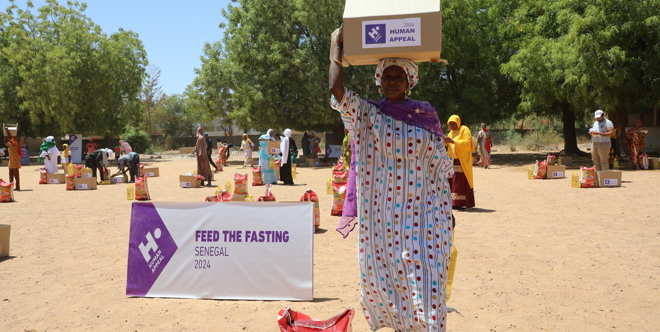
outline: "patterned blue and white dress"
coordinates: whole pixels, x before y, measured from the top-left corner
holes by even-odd
[[[397,120],[382,112],[380,108],[360,98],[353,92],[345,88],[343,100],[339,103],[333,98],[332,107],[340,112],[345,126],[355,140],[355,154],[352,161],[356,163],[358,196],[358,254],[361,288],[361,303],[366,318],[372,330],[388,327],[398,331],[445,331],[446,323],[445,291],[450,257],[450,243],[452,235],[452,218],[451,191],[447,179],[453,175],[453,164],[446,151],[443,137],[432,133],[425,129]]]
[[[260,139],[264,138],[270,141],[259,141],[260,147],[259,160],[259,164],[262,170],[262,178],[264,185],[271,184],[277,184],[277,179],[274,168],[270,167],[270,159],[272,155],[266,152],[267,148],[268,142],[273,140],[270,136],[266,134],[261,136]]]

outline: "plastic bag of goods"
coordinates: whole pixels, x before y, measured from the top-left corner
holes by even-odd
[[[333,199],[331,211],[331,216],[342,216],[343,208],[346,196],[347,183],[342,183],[332,182],[333,190]]]
[[[6,182],[1,179],[0,180],[0,202],[14,202],[13,191],[13,183],[9,182]]]
[[[266,190],[265,195],[261,196],[258,197],[257,201],[277,201],[272,193],[272,185],[270,184],[267,185],[266,186]]]
[[[227,191],[222,189],[221,193],[216,195],[207,197],[204,201],[211,202],[220,202],[229,201],[233,200],[233,196]]]
[[[347,309],[338,315],[326,320],[320,320],[309,316],[299,312],[294,311],[289,308],[286,308],[279,311],[278,316],[278,325],[281,332],[352,332],[352,322],[354,315],[354,310],[352,307]]]
[[[75,166],[74,175],[75,178],[81,178],[82,176],[81,171],[84,166],[80,164],[76,164]]]
[[[234,195],[245,195],[247,194],[247,190],[248,174],[243,175],[241,174],[235,173],[234,178],[235,183],[234,188]]]
[[[314,226],[315,232],[319,230],[320,226],[320,212],[319,201],[318,197],[313,190],[309,189],[307,189],[301,198],[300,201],[309,201],[314,203]]]
[[[341,171],[345,169],[345,164],[343,158],[343,156],[340,156],[336,163],[333,166],[333,171]]]
[[[223,160],[220,158],[219,158],[214,161],[214,162],[217,167],[218,172],[219,171],[223,171]]]
[[[547,168],[547,161],[536,161],[535,167],[534,170],[534,178],[537,179],[544,179],[546,178]]]
[[[556,165],[557,157],[557,155],[553,153],[551,153],[547,155],[547,165]]]
[[[252,170],[253,178],[252,185],[255,186],[260,186],[264,185],[262,177],[262,167],[260,166],[256,167],[253,167]]]
[[[67,174],[66,177],[66,190],[75,190],[75,186],[74,181],[75,175],[73,174]]]
[[[46,169],[44,168],[40,168],[40,177],[39,184],[46,184],[48,183],[47,178],[47,174],[48,174]]]
[[[144,169],[144,165],[145,164],[141,163],[139,165],[139,173],[138,171],[139,177],[143,177],[145,176]]]
[[[346,183],[348,182],[348,178],[349,172],[343,169],[338,171],[337,170],[333,171],[332,182],[335,183]]]
[[[596,185],[595,167],[580,167],[580,187],[583,188],[588,188],[595,187]]]
[[[643,152],[638,155],[638,165],[639,169],[648,170],[649,168],[649,159],[648,155],[644,152]]]
[[[138,200],[150,200],[150,197],[148,189],[147,181],[147,177],[136,177],[135,180],[135,199]]]

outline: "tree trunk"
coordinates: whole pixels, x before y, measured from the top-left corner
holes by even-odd
[[[623,125],[623,129],[625,130],[625,127],[628,126],[627,119],[627,108],[625,107],[621,107],[617,108],[609,119],[612,121],[615,128],[620,124]]]
[[[575,121],[575,114],[569,104],[564,103],[560,106],[562,110],[563,133],[564,139],[564,151],[567,156],[581,155],[586,153],[582,151],[578,148],[577,143]]]
[[[344,126],[343,122],[339,122],[332,125],[333,139],[333,144],[336,145],[342,145],[345,134]]]

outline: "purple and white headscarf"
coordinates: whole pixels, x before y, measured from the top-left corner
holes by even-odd
[[[397,58],[386,58],[380,60],[377,66],[375,76],[375,81],[377,86],[381,86],[381,80],[383,72],[387,67],[394,66],[398,66],[404,69],[407,75],[408,85],[408,89],[412,89],[417,83],[419,79],[418,71],[418,67],[413,61],[409,59]]]

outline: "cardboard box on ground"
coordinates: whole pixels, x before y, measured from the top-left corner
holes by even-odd
[[[113,183],[127,183],[129,179],[128,180],[128,176],[124,175],[119,175],[112,178],[112,180]]]
[[[62,184],[66,183],[66,175],[63,173],[52,173],[47,174],[47,183],[50,184]]]
[[[598,187],[621,187],[622,173],[621,171],[608,170],[606,171],[597,171]]]
[[[85,168],[81,169],[81,177],[84,178],[91,178],[92,176],[92,169],[90,168]]]
[[[93,177],[87,177],[89,178],[82,177],[84,178],[74,178],[74,186],[75,190],[93,190],[97,189],[97,179]]]
[[[0,224],[0,257],[2,257],[9,256],[10,248],[10,237],[11,225],[5,224]]]
[[[387,58],[403,58],[410,59],[416,62],[435,62],[440,61],[442,36],[442,17],[440,1],[436,0],[347,0],[343,17],[344,43],[344,58],[352,65],[364,65],[377,64],[380,59]]]
[[[565,166],[563,165],[548,165],[547,167],[546,178],[549,179],[564,178],[565,176]]]
[[[157,167],[145,167],[144,170],[144,174],[149,177],[158,177],[159,175],[159,168]]]
[[[200,188],[201,186],[201,181],[196,179],[195,180],[195,176],[190,175],[180,175],[179,178],[180,186],[183,188]]]

